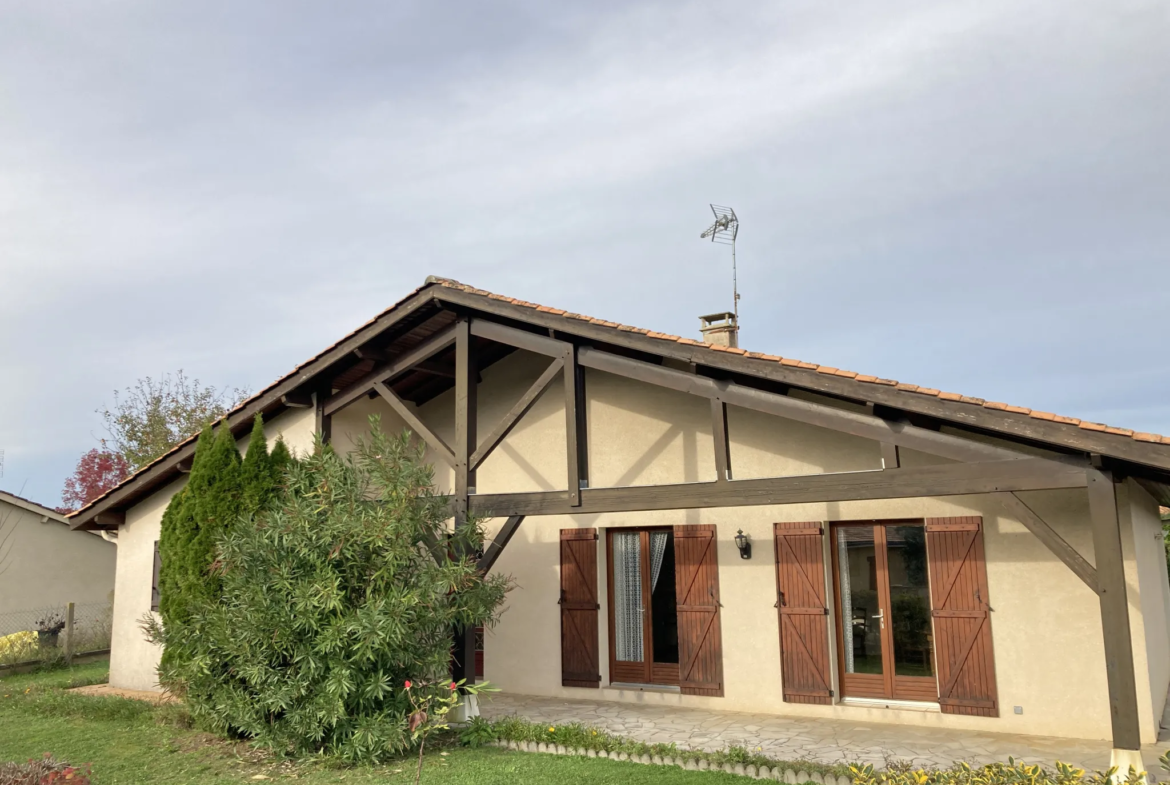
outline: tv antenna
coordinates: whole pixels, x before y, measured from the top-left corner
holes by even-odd
[[[713,224],[701,234],[701,239],[710,238],[712,242],[731,246],[733,266],[733,310],[738,326],[738,303],[740,299],[737,283],[736,244],[739,222],[736,214],[733,208],[714,204],[709,204],[716,219]]]

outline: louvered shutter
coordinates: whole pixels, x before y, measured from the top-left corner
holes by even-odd
[[[597,532],[592,527],[560,530],[561,588],[560,595],[561,625],[562,685],[568,687],[598,688],[600,683],[599,657],[597,571]]]
[[[826,600],[823,541],[823,528],[820,522],[779,522],[774,524],[774,538],[777,580],[783,700],[787,702],[810,704],[831,704],[832,698],[828,633],[828,611]]]
[[[981,716],[998,716],[997,694],[992,643],[989,599],[982,533],[982,518],[976,517],[927,518],[926,531],[940,705],[944,713]]]
[[[724,696],[717,551],[715,527],[710,525],[681,525],[674,528],[677,616],[680,670],[680,687],[683,694],[710,696]]]

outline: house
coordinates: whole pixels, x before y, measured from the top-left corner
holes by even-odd
[[[0,636],[29,629],[36,616],[50,609],[61,609],[69,602],[91,606],[94,614],[99,614],[112,603],[115,579],[116,545],[95,531],[90,533],[73,531],[65,517],[53,510],[12,494],[0,491]]]
[[[243,442],[255,413],[263,413],[268,437],[307,451],[317,433],[344,452],[376,412],[387,429],[409,428],[426,444],[440,487],[451,496],[456,527],[470,514],[487,518],[492,538],[480,565],[515,577],[501,622],[484,636],[486,678],[507,692],[1113,741],[1117,763],[1140,761],[1139,744],[1154,741],[1170,684],[1170,596],[1158,504],[1170,502],[1170,439],[737,348],[734,316],[703,317],[701,340],[666,335],[496,295],[445,279],[429,278],[421,288],[241,405],[223,423]],[[192,438],[71,517],[74,528],[118,530],[119,555],[111,681],[116,687],[153,688],[159,651],[143,639],[138,620],[151,609],[153,555],[163,511],[191,466]],[[472,662],[473,636],[458,645],[457,662]]]

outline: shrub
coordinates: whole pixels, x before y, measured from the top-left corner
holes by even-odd
[[[1054,769],[1022,763],[1009,757],[1007,763],[994,763],[976,767],[965,763],[958,763],[952,768],[940,770],[912,769],[909,765],[892,766],[882,772],[875,771],[873,765],[849,766],[854,785],[1109,785],[1114,770],[1089,773],[1082,769],[1057,761]],[[1136,772],[1131,769],[1126,777],[1120,780],[1128,785],[1146,785],[1145,772]]]
[[[219,537],[217,577],[223,581],[222,600],[197,606],[189,623],[161,628],[148,624],[154,637],[177,653],[162,669],[164,680],[182,685],[192,718],[211,730],[248,737],[268,747],[295,754],[328,753],[355,761],[378,761],[400,753],[419,741],[409,720],[429,689],[435,701],[449,695],[452,628],[492,623],[509,584],[504,576],[483,577],[471,555],[483,546],[483,531],[477,520],[453,533],[446,530],[447,500],[433,491],[433,473],[406,433],[395,439],[382,434],[374,417],[368,437],[359,438],[355,452],[342,458],[325,446],[290,467],[278,497],[253,520],[234,525]],[[420,685],[413,692],[402,687],[410,679]],[[446,539],[446,553],[432,546]]]
[[[54,759],[48,752],[40,759],[31,759],[25,763],[8,763],[0,764],[0,785],[66,785],[90,785],[90,768],[88,764],[82,768],[73,767],[66,763]]]

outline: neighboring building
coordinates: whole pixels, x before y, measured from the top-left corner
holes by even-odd
[[[72,531],[66,518],[53,510],[0,490],[0,636],[27,628],[27,612],[63,607],[68,602],[90,605],[112,603],[115,583],[116,546],[98,532]]]
[[[642,330],[506,298],[442,279],[429,279],[423,287],[231,412],[225,421],[243,445],[254,414],[263,413],[270,440],[281,434],[293,449],[309,450],[316,432],[345,452],[375,412],[388,430],[408,426],[427,443],[439,486],[452,496],[456,525],[468,510],[487,517],[494,541],[481,562],[516,579],[500,623],[485,636],[485,676],[507,692],[1094,739],[1112,738],[1122,764],[1156,736],[1170,681],[1170,596],[1157,503],[1170,503],[1170,439],[739,349],[732,329],[707,330],[705,342]],[[111,684],[152,689],[159,651],[143,639],[138,620],[151,608],[153,556],[161,515],[189,469],[194,442],[190,439],[72,517],[74,527],[119,531],[119,564]],[[458,659],[470,662],[471,636]]]

